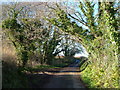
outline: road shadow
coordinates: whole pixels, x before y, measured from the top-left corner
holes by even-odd
[[[80,75],[75,75],[65,74],[65,73],[61,75],[62,74],[58,75],[60,74],[49,74],[43,73],[41,74],[37,73],[39,74],[35,73],[30,73],[32,74],[27,74],[26,77],[28,78],[28,82],[29,88],[85,88],[85,86],[81,79],[80,80]]]
[[[80,60],[76,60],[75,62],[68,66],[63,68],[57,68],[53,70],[47,70],[35,72],[27,74],[27,75],[29,82],[29,87],[32,88],[71,88],[75,89],[80,88],[86,88],[86,86],[80,78],[80,72],[81,72],[79,68],[79,64]]]

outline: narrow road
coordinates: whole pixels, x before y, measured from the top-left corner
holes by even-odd
[[[76,61],[76,62],[72,64],[67,67],[66,67],[59,71],[53,72],[48,71],[50,72],[44,72],[50,75],[52,75],[52,77],[50,79],[42,88],[85,88],[85,87],[81,80],[80,79],[80,73],[78,65],[78,63],[81,61],[77,60]]]

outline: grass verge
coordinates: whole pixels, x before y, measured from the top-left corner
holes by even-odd
[[[117,70],[111,71],[110,72],[106,71],[101,68],[93,66],[94,65],[89,65],[81,74],[82,79],[84,82],[85,83],[86,83],[88,88],[119,88],[118,81],[118,76],[119,78]]]

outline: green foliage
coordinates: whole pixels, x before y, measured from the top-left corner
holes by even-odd
[[[52,19],[46,18],[46,20],[47,20],[52,24],[56,26],[60,29],[66,32],[71,33],[75,35],[77,33],[82,32],[82,28],[78,26],[75,22],[70,22],[70,18],[67,17],[67,15],[64,10],[60,9],[59,6],[57,6],[59,9],[54,10],[55,13],[57,18],[50,18]]]
[[[15,47],[18,54],[19,54],[19,58],[22,60],[23,60],[24,65],[27,60],[28,60],[27,55],[28,54],[26,50],[25,52],[26,48],[25,43],[24,41],[26,37],[25,37],[23,32],[25,31],[21,28],[20,29],[21,25],[19,24],[18,24],[16,19],[8,19],[4,21],[3,22],[3,27],[6,31],[5,32],[8,36],[9,38],[12,42]]]
[[[60,40],[57,38],[59,38],[59,33],[56,33],[56,31],[53,32],[53,38],[52,36],[51,40],[47,40],[45,41],[43,49],[45,54],[45,58],[47,61],[46,62],[47,64],[51,64],[52,62],[53,57],[54,59],[54,54],[53,53],[56,48],[56,47],[61,40]],[[55,40],[57,39],[58,39],[59,40]]]
[[[88,49],[91,54],[89,60],[92,61],[92,62],[85,71],[82,72],[82,76],[85,81],[91,88],[95,87],[109,88],[118,88],[118,69],[117,64],[118,66],[117,50],[117,46],[115,38],[116,37],[112,34],[116,32],[116,28],[113,24],[114,22],[114,18],[112,18],[111,13],[106,11],[107,10],[109,11],[110,9],[108,8],[111,7],[113,7],[112,4],[109,4],[106,6],[103,6],[107,4],[105,3],[101,3],[100,9],[104,12],[101,12],[102,17],[99,17],[99,21],[98,19],[99,25],[97,27],[97,32],[95,32],[92,33],[99,34],[101,33],[97,33],[99,32],[103,33],[101,35],[97,35],[97,37],[93,39],[90,45],[91,45]],[[85,79],[87,76],[88,80],[88,81]],[[89,83],[91,79],[92,80],[94,80],[90,82],[92,83]],[[109,6],[110,7],[106,7],[108,6]]]
[[[31,30],[34,30],[38,28],[36,27],[40,27],[41,23],[40,25],[40,20],[39,22],[34,20],[33,21],[35,22],[29,21],[25,22],[24,20],[20,22],[22,22],[22,24],[19,24],[17,21],[17,17],[13,17],[9,18],[3,21],[2,26],[6,34],[13,44],[16,49],[17,55],[18,55],[18,59],[22,61],[23,68],[25,66],[29,58],[29,54],[36,50],[35,44],[32,43],[36,42],[36,38],[34,38],[31,36],[36,34]],[[17,11],[15,13],[15,9],[14,12],[12,14],[16,13]],[[35,28],[32,28],[33,27]]]
[[[95,4],[92,2],[86,2],[82,3],[80,2],[79,8],[80,8],[86,19],[86,21],[84,21],[81,16],[82,15],[79,11],[79,17],[81,17],[80,19],[79,19],[75,17],[70,14],[68,14],[72,19],[76,20],[89,28],[89,32],[86,29],[86,31],[79,27],[78,27],[76,23],[70,23],[70,19],[68,18],[66,13],[61,9],[57,6],[60,9],[56,9],[52,10],[55,11],[57,19],[56,18],[50,19],[47,20],[62,30],[66,32],[68,32],[76,36],[80,36],[78,37],[82,38],[82,44],[87,50],[90,54],[89,57],[90,65],[83,71],[82,76],[86,83],[91,87],[114,88],[118,88],[118,65],[117,51],[118,46],[117,45],[118,41],[117,32],[116,32],[118,29],[117,21],[115,17],[116,12],[113,5],[114,5],[114,2],[99,2],[99,11],[98,15],[94,16],[94,8]],[[81,29],[78,31],[77,27]],[[89,33],[86,35],[85,37],[85,33]]]
[[[20,28],[20,25],[18,24],[16,19],[8,19],[4,21],[3,22],[3,28],[12,29]]]
[[[57,9],[53,9],[54,14],[55,13],[56,17],[54,18],[45,18],[51,23],[46,26],[42,25],[40,21],[36,19],[24,18],[18,17],[22,9],[16,9],[16,6],[10,9],[9,16],[10,14],[9,18],[3,21],[2,26],[4,31],[11,41],[16,49],[16,52],[18,56],[18,60],[21,60],[22,64],[23,67],[19,68],[20,71],[29,70],[31,70],[31,68],[26,68],[25,65],[26,65],[28,60],[31,60],[31,56],[36,55],[36,56],[41,64],[53,64],[54,60],[58,63],[54,63],[54,66],[62,66],[69,65],[67,64],[73,61],[71,60],[67,61],[64,59],[60,61],[55,59],[52,59],[56,56],[56,52],[54,55],[53,53],[61,40],[62,39],[59,39],[60,35],[61,34],[57,32],[57,29],[53,29],[51,24],[55,26],[60,30],[67,33],[67,34],[71,34],[75,36],[75,37],[79,37],[81,38],[79,41],[87,50],[90,53],[88,62],[89,61],[91,62],[88,66],[82,73],[82,77],[85,82],[90,86],[88,87],[96,88],[94,87],[105,88],[118,88],[118,82],[117,82],[119,77],[118,74],[118,59],[117,54],[119,54],[120,53],[118,49],[119,43],[120,40],[118,38],[119,34],[117,33],[118,27],[118,16],[117,18],[115,7],[113,2],[98,2],[99,8],[98,15],[95,16],[94,13],[95,3],[91,2],[86,2],[82,3],[80,2],[79,8],[81,11],[82,12],[77,12],[79,16],[75,13],[75,18],[72,14],[68,14],[57,5]],[[88,28],[88,30],[84,30],[82,27],[78,26],[75,22],[71,22],[70,19],[71,18],[77,21]],[[68,48],[68,43],[65,47],[65,56],[68,56],[68,52],[70,51]],[[51,66],[41,66],[37,68],[47,68],[51,67],[52,68]],[[16,87],[16,82],[12,82],[15,83],[11,86],[15,85]],[[14,77],[15,76],[11,73],[12,77]],[[6,81],[4,82],[10,82],[10,80]],[[85,19],[83,19],[82,14],[83,15]],[[19,77],[16,72],[15,74]],[[80,17],[79,19],[77,18],[76,17]],[[17,83],[21,82],[18,81]],[[70,18],[67,17],[69,16]],[[53,33],[52,35],[50,34]]]
[[[21,9],[16,9],[16,4],[15,7],[11,8],[9,14],[10,14],[9,18],[3,21],[2,26],[4,30],[4,31],[13,44],[16,49],[16,52],[18,56],[18,60],[22,60],[21,61],[23,67],[28,63],[26,62],[32,58],[29,57],[33,54],[40,53],[41,55],[40,60],[41,58],[40,63],[42,64],[44,63],[51,64],[51,60],[54,58],[54,54],[53,53],[56,47],[61,40],[60,41],[59,36],[60,34],[56,32],[56,30],[53,32],[52,27],[52,25],[47,25],[50,27],[45,26],[42,24],[41,24],[40,20],[28,18],[24,18],[18,17],[20,12],[21,12]],[[51,31],[53,34],[51,37]],[[20,18],[22,19],[19,19]]]

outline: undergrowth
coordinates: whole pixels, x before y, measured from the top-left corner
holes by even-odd
[[[81,76],[83,80],[88,86],[90,88],[119,88],[119,87],[118,83],[119,85],[118,79],[119,81],[118,77],[119,79],[118,71],[118,67],[117,67],[118,65],[117,60],[118,62],[117,57],[116,59],[113,55],[113,57],[106,59],[110,61],[108,63],[107,60],[105,64],[105,59],[102,58],[104,58],[105,57],[101,57],[102,59],[98,58],[100,59],[97,60],[96,58],[96,63],[94,62],[90,63],[86,69],[80,74],[82,74]],[[93,59],[95,58],[90,58],[90,60]]]
[[[3,80],[2,78],[2,88],[27,88],[28,87],[27,83],[27,79],[24,73],[18,71],[18,67],[16,67],[13,63],[9,63],[3,62],[2,65],[3,65],[2,72],[3,75],[2,76]]]

